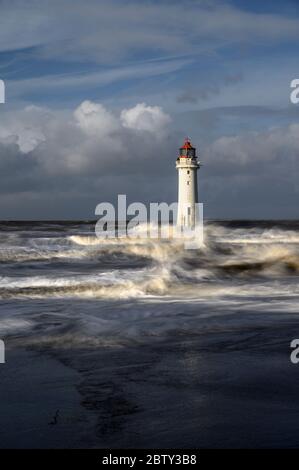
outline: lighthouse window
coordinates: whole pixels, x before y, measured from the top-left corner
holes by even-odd
[[[187,181],[187,185],[191,184],[190,183],[190,181]]]
[[[190,174],[190,172],[191,171],[187,170],[187,174]]]

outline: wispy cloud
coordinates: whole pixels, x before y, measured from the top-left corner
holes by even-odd
[[[192,1],[152,2],[109,0],[87,0],[83,2],[78,0],[51,1],[37,0],[7,0],[0,3],[0,51],[9,51],[33,48],[35,57],[80,61],[92,60],[101,63],[108,63],[127,58],[133,58],[144,53],[153,57],[163,53],[176,53],[197,52],[203,48],[213,50],[221,49],[224,45],[245,43],[252,44],[278,43],[298,38],[299,20],[283,14],[261,13],[246,10],[228,3]]]
[[[79,73],[57,74],[46,75],[39,77],[15,80],[8,81],[8,92],[11,97],[22,97],[36,91],[40,93],[47,93],[52,90],[67,89],[87,89],[88,86],[94,86],[99,87],[123,80],[147,78],[171,73],[179,70],[191,63],[192,59],[174,59],[172,60],[142,62],[134,65],[119,67],[107,68],[101,71],[89,73]]]

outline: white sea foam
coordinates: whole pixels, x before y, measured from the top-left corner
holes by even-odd
[[[3,335],[14,333],[32,328],[33,323],[30,321],[20,319],[8,318],[3,318],[5,319],[0,319],[0,336]]]
[[[104,299],[115,300],[129,298],[171,297],[185,299],[200,299],[213,296],[252,295],[250,282],[258,276],[270,281],[292,276],[292,290],[296,285],[295,279],[299,271],[299,254],[298,247],[294,241],[299,237],[295,231],[276,229],[263,230],[254,228],[233,229],[213,224],[205,226],[205,246],[199,250],[184,250],[183,240],[171,239],[153,239],[144,237],[146,228],[140,226],[137,231],[140,236],[132,238],[99,239],[89,234],[80,234],[63,237],[38,237],[29,240],[26,247],[6,247],[0,250],[0,260],[26,264],[28,260],[38,261],[60,259],[71,263],[77,259],[84,262],[84,273],[62,270],[62,276],[53,271],[49,275],[49,270],[22,276],[5,276],[0,279],[0,298],[57,298],[66,297]],[[132,259],[147,260],[143,267],[134,267]],[[116,267],[122,260],[126,260],[130,268]],[[111,269],[105,269],[102,260],[109,260]],[[99,269],[90,270],[91,262]]]

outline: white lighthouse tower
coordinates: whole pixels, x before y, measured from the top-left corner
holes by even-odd
[[[177,224],[178,230],[183,230],[184,228],[193,229],[197,223],[197,218],[196,203],[198,203],[197,172],[200,166],[200,163],[197,158],[196,153],[196,148],[193,147],[189,139],[186,137],[184,144],[180,149],[180,154],[176,161],[176,167],[178,171],[178,201]]]

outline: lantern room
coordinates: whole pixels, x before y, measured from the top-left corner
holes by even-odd
[[[189,138],[186,138],[184,144],[180,149],[180,153],[179,158],[188,158],[195,159],[196,157],[196,148],[192,146],[191,142]]]

